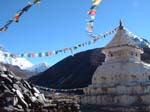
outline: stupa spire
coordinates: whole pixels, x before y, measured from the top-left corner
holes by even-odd
[[[123,28],[122,21],[120,19],[119,25],[119,29],[122,30]]]

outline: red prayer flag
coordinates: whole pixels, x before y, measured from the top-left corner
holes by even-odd
[[[17,23],[19,20],[20,15],[18,14],[16,14],[16,17],[15,15],[14,19]]]
[[[87,14],[91,15],[95,15],[96,14],[96,10],[94,9],[91,10],[87,12],[89,13]]]
[[[17,54],[13,54],[13,58],[16,58],[17,56]]]
[[[91,27],[87,27],[87,31],[90,32],[92,32],[92,28]]]
[[[49,55],[47,56],[50,56],[54,53],[51,52],[46,53]]]
[[[33,52],[31,55],[34,59],[35,55]]]

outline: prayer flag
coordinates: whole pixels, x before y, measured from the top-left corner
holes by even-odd
[[[96,5],[94,5],[90,8],[91,10],[94,9],[96,10]]]
[[[46,56],[51,56],[52,54],[52,52],[46,52]]]
[[[87,14],[91,15],[95,15],[96,14],[96,10],[94,9],[91,10],[87,12],[89,13]]]
[[[56,53],[56,51],[52,51],[53,55],[57,54]]]
[[[87,31],[91,33],[92,33],[92,28],[91,27],[87,27]]]
[[[96,6],[100,4],[102,0],[91,0],[93,1],[93,5],[97,5]]]
[[[27,12],[31,7],[32,5],[33,4],[29,2],[27,6],[25,6],[22,10],[23,12]]]
[[[44,52],[41,53],[43,58],[45,56],[45,52]]]
[[[22,57],[28,57],[28,54],[22,54]]]
[[[9,20],[4,26],[4,27],[8,27],[13,21],[14,20]]]
[[[56,49],[55,54],[58,54],[59,51],[57,50]]]
[[[69,48],[70,52],[71,50],[71,55],[74,56],[74,54],[72,48]]]
[[[88,27],[89,27],[93,28],[94,22],[93,20],[88,22]]]
[[[75,46],[72,48],[76,49],[79,47]]]
[[[45,55],[45,53],[43,52],[41,53],[39,53],[39,57],[44,57]]]
[[[0,32],[2,32],[6,31],[8,27],[2,27],[1,29],[0,27]]]
[[[33,52],[31,55],[34,59],[35,55]]]
[[[14,18],[14,21],[19,22],[19,17],[20,17],[19,13],[17,13]]]
[[[91,19],[94,20],[95,19],[95,15],[91,15]]]
[[[10,57],[10,53],[6,54],[3,55],[6,57]]]
[[[34,0],[34,4],[39,4],[41,0]]]
[[[16,58],[17,56],[17,54],[13,54],[13,58]]]
[[[16,22],[20,22],[19,21],[20,16],[23,14],[23,11],[19,11],[18,14],[17,12],[14,18],[14,21]]]

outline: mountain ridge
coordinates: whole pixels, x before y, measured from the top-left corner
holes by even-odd
[[[97,67],[103,63],[105,58],[104,54],[101,53],[102,48],[98,48],[90,50],[89,50],[75,54],[72,58],[72,56],[70,56],[57,63],[53,66],[51,67],[47,70],[43,72],[36,76],[31,77],[29,80],[29,82],[34,84],[51,88],[71,88],[69,89],[74,88],[87,87],[91,82],[92,76],[95,71]],[[150,48],[144,48],[144,51],[145,53],[141,55],[142,62],[143,61],[147,63],[150,63]]]

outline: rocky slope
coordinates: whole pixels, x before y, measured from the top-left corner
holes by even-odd
[[[43,93],[42,93],[33,85],[28,84],[28,82],[21,78],[16,76],[13,72],[6,69],[5,66],[4,66],[0,64],[0,112],[46,112],[50,111],[51,112],[80,112],[80,106],[75,100],[74,102],[74,97],[66,97],[66,95],[62,95],[58,97],[57,95],[53,93],[54,94],[49,93],[49,97],[47,99]]]

